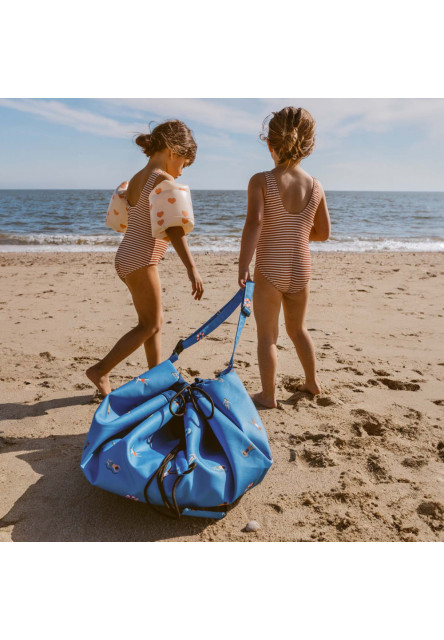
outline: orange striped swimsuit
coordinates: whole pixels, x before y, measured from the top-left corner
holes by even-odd
[[[291,213],[286,210],[282,202],[275,177],[272,171],[266,171],[265,175],[266,181],[266,192],[263,223],[256,254],[256,266],[262,275],[268,279],[281,293],[294,293],[303,289],[309,283],[311,270],[310,263],[309,236],[313,225],[315,214],[320,202],[320,191],[318,181],[314,177],[311,196],[305,208],[300,213]]]
[[[168,247],[168,241],[153,238],[150,219],[149,196],[157,177],[164,174],[158,170],[154,170],[147,181],[135,206],[130,208],[128,212],[128,228],[115,256],[115,266],[117,273],[122,280],[131,272],[148,265],[157,265],[163,257]]]

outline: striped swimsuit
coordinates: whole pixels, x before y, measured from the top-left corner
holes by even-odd
[[[130,273],[142,267],[150,265],[157,265],[163,257],[168,247],[168,241],[153,238],[151,229],[149,196],[157,177],[164,174],[158,170],[154,170],[147,181],[135,206],[130,208],[128,212],[128,228],[115,256],[115,266],[117,273],[122,280]]]
[[[312,191],[309,201],[304,209],[299,213],[289,213],[283,205],[274,174],[269,170],[265,173],[266,183],[266,192],[263,223],[256,254],[256,266],[260,273],[282,293],[294,293],[304,289],[310,279],[310,261],[309,236],[313,225],[315,214],[320,202],[320,191],[318,181],[314,177]]]

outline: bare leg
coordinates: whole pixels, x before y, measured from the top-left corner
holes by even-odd
[[[148,364],[148,368],[152,368],[161,362],[161,354],[162,336],[160,330],[144,342],[144,347]]]
[[[282,299],[282,295],[256,268],[255,273],[255,288],[253,298],[253,307],[257,327],[258,341],[258,361],[262,385],[262,391],[251,396],[255,402],[269,408],[277,407],[275,388],[277,363],[277,350],[276,346],[279,330],[279,316]]]
[[[127,276],[125,282],[130,290],[139,320],[138,325],[122,337],[105,357],[95,365],[89,368],[86,373],[87,377],[94,383],[103,395],[108,394],[111,390],[108,374],[113,368],[137,349],[160,332],[162,323],[161,288],[157,267],[152,265],[138,269]],[[156,342],[150,352],[151,367],[160,362],[160,350],[157,348],[161,342]]]
[[[283,305],[287,334],[294,344],[305,374],[305,384],[298,388],[301,391],[307,391],[313,394],[318,394],[322,391],[316,376],[316,367],[314,346],[309,333],[306,328],[305,323],[305,316],[308,304],[309,290],[309,284],[304,289],[293,294],[284,294],[283,299]]]

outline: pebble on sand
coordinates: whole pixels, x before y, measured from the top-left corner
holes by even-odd
[[[260,529],[260,526],[258,522],[253,520],[254,521],[249,521],[244,529],[248,532],[252,532],[256,531]]]

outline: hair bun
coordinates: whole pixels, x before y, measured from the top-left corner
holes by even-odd
[[[282,136],[281,149],[282,154],[290,157],[298,152],[297,145],[298,147],[298,140],[299,138],[297,129],[293,129],[295,130],[286,131],[284,135]]]
[[[152,135],[150,134],[139,134],[135,140],[136,144],[141,147],[146,154],[149,155],[149,152],[152,145]]]
[[[272,113],[272,115],[265,119],[263,125],[264,132],[259,136],[264,140],[268,140],[271,147],[276,153],[279,159],[279,164],[287,161],[294,162],[298,162],[309,155],[313,151],[315,140],[315,121],[311,114],[303,108],[285,107],[281,111]],[[266,123],[269,130],[265,133]]]

